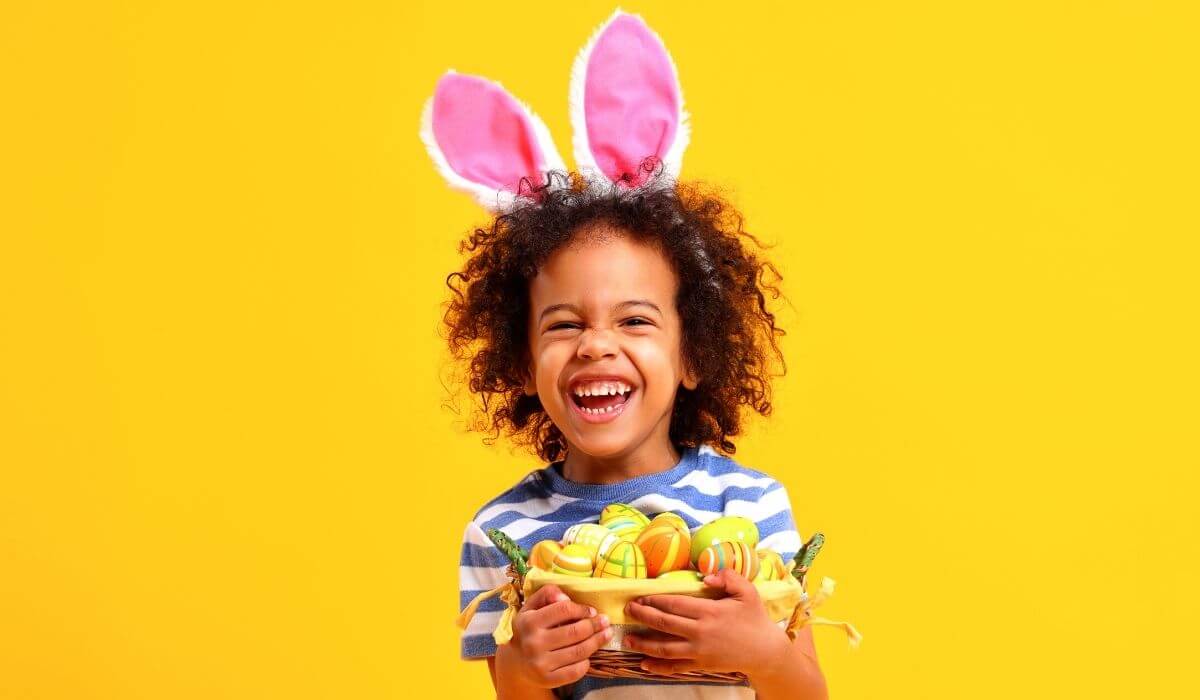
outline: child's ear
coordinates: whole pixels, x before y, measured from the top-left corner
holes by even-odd
[[[694,390],[698,387],[699,380],[696,374],[685,364],[683,382],[684,387],[689,390]]]
[[[525,374],[524,393],[528,396],[533,396],[537,394],[536,384],[534,378],[535,374],[531,365],[526,370]]]

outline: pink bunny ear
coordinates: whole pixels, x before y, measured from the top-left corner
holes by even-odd
[[[422,115],[421,136],[436,166],[452,187],[472,194],[482,206],[493,211],[505,210],[515,202],[522,178],[529,178],[534,186],[542,183],[544,172],[551,169],[566,170],[543,121],[497,83],[480,77],[457,73],[451,69],[438,82],[433,97],[427,101]]]
[[[640,167],[647,158],[661,160],[667,173],[677,178],[690,133],[675,65],[661,40],[639,16],[626,13],[618,9],[595,33],[578,55],[573,66],[570,90],[570,106],[576,164],[583,171],[598,171],[610,180],[636,188],[651,175]]]

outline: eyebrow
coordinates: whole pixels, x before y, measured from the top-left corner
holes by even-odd
[[[649,300],[641,299],[628,300],[617,303],[611,309],[615,312],[633,306],[647,306],[653,309],[661,316],[662,312],[658,306]],[[568,310],[582,316],[582,313],[578,307],[572,304],[564,303],[547,306],[541,313],[539,317],[539,323],[547,315],[555,311],[562,310]]]

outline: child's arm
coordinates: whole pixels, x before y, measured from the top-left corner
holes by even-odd
[[[658,673],[684,672],[693,670],[732,671],[745,673],[759,697],[769,699],[784,698],[808,700],[827,700],[825,681],[816,659],[810,628],[804,626],[794,642],[768,617],[754,585],[735,571],[726,569],[703,579],[707,585],[724,588],[728,596],[715,600],[679,595],[651,595],[627,605],[628,615],[654,630],[651,634],[627,634],[624,639],[628,648],[647,655],[642,667]]]
[[[610,639],[612,633],[606,616],[596,614],[594,609],[574,603],[554,585],[546,585],[529,597],[513,621],[513,637],[508,643],[498,646],[494,657],[489,657],[488,664],[499,700],[554,700],[551,689],[577,681],[588,671],[590,655]]]
[[[749,676],[749,681],[756,692],[756,697],[762,700],[774,700],[782,698],[796,699],[828,700],[828,692],[825,679],[819,667],[812,636],[812,627],[806,625],[797,634],[795,640],[788,643],[775,663],[766,665],[763,669]]]

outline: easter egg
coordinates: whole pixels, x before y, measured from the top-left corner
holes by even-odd
[[[621,503],[613,503],[604,507],[601,513],[599,520],[600,524],[606,524],[609,520],[619,517],[629,517],[636,520],[640,520],[643,525],[648,524],[650,519],[643,513],[639,510],[629,505]]]
[[[593,576],[597,578],[646,578],[647,574],[646,562],[643,553],[635,544],[624,541],[618,541],[596,565]]]
[[[759,559],[759,572],[753,582],[758,582],[779,580],[783,580],[787,573],[780,554],[774,550],[766,549],[761,549],[756,552]]]
[[[679,529],[688,534],[690,540],[690,530],[685,520],[676,513],[668,511],[657,515],[651,520],[652,523],[656,521],[674,524]]]
[[[660,580],[674,580],[698,582],[702,581],[704,575],[697,571],[688,569],[681,570],[669,571],[659,574],[656,578]]]
[[[561,545],[556,540],[543,540],[536,543],[531,549],[528,560],[528,565],[547,571],[551,570],[554,558],[561,549]]]
[[[711,546],[720,542],[740,542],[746,544],[752,551],[756,548],[759,541],[759,533],[753,521],[741,516],[725,516],[716,519],[702,526],[692,535],[691,546],[691,553],[692,561],[698,564],[700,553]]]
[[[607,527],[594,523],[583,523],[574,525],[567,529],[561,541],[562,544],[578,544],[587,548],[594,563],[599,561],[619,539]]]
[[[649,576],[657,577],[660,573],[687,568],[690,562],[690,535],[686,527],[681,529],[673,519],[660,517],[654,519],[635,541],[645,556]]]
[[[603,509],[600,516],[600,524],[606,527],[621,539],[630,542],[635,541],[638,535],[649,524],[649,518],[640,511],[626,504],[618,503],[612,503]]]
[[[731,542],[727,541],[715,544],[703,550],[698,557],[697,568],[703,575],[713,574],[723,569],[733,569],[748,579],[752,580],[757,576],[759,568],[759,560],[754,550],[744,542]]]
[[[555,573],[583,577],[588,577],[592,575],[593,567],[590,549],[583,545],[577,544],[567,544],[557,553],[553,561],[551,571]]]

